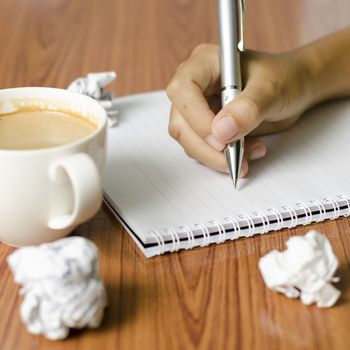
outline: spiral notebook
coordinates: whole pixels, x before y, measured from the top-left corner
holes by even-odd
[[[324,104],[310,111],[293,127],[285,132],[267,137],[268,153],[264,159],[252,162],[248,178],[240,180],[240,190],[234,190],[229,176],[212,170],[189,158],[178,144],[169,136],[167,131],[170,103],[163,91],[120,97],[118,103],[120,122],[116,127],[109,129],[107,162],[103,179],[106,203],[147,257],[226,241],[310,223],[349,215],[350,173],[350,99]]]

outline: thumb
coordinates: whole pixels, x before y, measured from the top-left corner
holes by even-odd
[[[263,89],[253,86],[247,86],[234,100],[222,108],[220,112],[215,117],[212,122],[210,139],[215,139],[220,144],[226,144],[238,139],[248,134],[254,129],[263,121],[266,110],[272,98],[263,93]]]

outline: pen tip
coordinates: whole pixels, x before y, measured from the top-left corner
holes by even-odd
[[[235,189],[237,188],[237,184],[238,180],[236,179],[231,180],[233,181],[233,185]]]

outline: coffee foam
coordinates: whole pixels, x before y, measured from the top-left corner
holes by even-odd
[[[0,114],[8,114],[17,112],[21,112],[32,111],[30,112],[39,111],[58,112],[67,114],[71,115],[75,117],[84,119],[93,125],[97,128],[99,124],[96,117],[89,112],[88,108],[74,104],[65,101],[52,99],[32,98],[23,98],[19,99],[5,100],[0,103]]]

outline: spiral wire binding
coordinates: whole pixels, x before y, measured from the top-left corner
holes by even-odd
[[[350,198],[348,196],[344,195],[340,195],[337,197],[341,200],[344,200],[346,203],[348,210],[346,214],[343,214],[345,218],[346,217],[350,216]]]
[[[241,232],[239,222],[235,218],[231,217],[227,217],[223,220],[227,222],[231,224],[232,224],[234,231],[233,235],[231,239],[231,240],[238,239],[240,236]]]
[[[170,251],[171,252],[175,252],[179,250],[180,248],[180,240],[179,236],[175,230],[171,228],[166,228],[165,231],[166,232],[171,235],[172,239],[173,245]]]
[[[289,205],[285,205],[281,207],[290,215],[291,224],[286,228],[290,229],[298,225],[298,219],[296,211],[291,207]]]
[[[158,253],[155,255],[160,255],[165,253],[165,244],[163,236],[156,230],[151,231],[151,233],[156,240],[158,245]]]
[[[158,236],[155,232],[156,231],[150,231],[149,233],[154,237],[158,245],[158,253],[155,255],[159,255],[161,254],[160,251],[161,244]]]
[[[194,235],[191,229],[187,226],[181,226],[180,229],[182,229],[187,234],[188,244],[186,248],[185,248],[186,250],[191,249],[193,248],[195,244],[195,240]]]
[[[283,217],[280,211],[275,208],[270,208],[266,211],[269,213],[271,213],[276,216],[275,217],[277,222],[277,225],[275,229],[273,230],[276,231],[281,230],[283,227],[283,221],[284,223]]]
[[[282,211],[275,208],[270,208],[266,210],[266,214],[260,210],[254,211],[252,215],[246,214],[240,214],[237,219],[231,216],[223,218],[223,223],[217,220],[210,220],[208,226],[201,222],[193,225],[200,230],[203,236],[203,240],[200,247],[208,246],[211,242],[210,228],[215,227],[218,234],[217,244],[222,243],[227,240],[227,232],[233,230],[231,240],[237,239],[242,236],[242,227],[246,221],[247,232],[244,236],[249,237],[255,234],[258,221],[261,221],[261,234],[271,231],[271,221],[275,219],[277,224],[273,231],[281,230],[283,227],[292,228],[299,224],[297,211],[302,211],[305,216],[305,221],[302,225],[308,225],[313,222],[319,222],[324,221],[327,217],[327,213],[326,204],[331,205],[333,214],[330,220],[338,219],[341,213],[340,202],[346,202],[347,211],[342,215],[346,217],[350,216],[350,198],[345,195],[338,195],[338,200],[328,197],[322,199],[322,201],[315,199],[309,201],[310,205],[308,207],[305,203],[301,202],[295,204],[295,209],[288,205],[281,206]],[[181,247],[180,237],[177,231],[172,228],[167,228],[163,231],[170,235],[172,240],[172,244],[170,252],[178,251]],[[194,233],[189,226],[182,226],[178,228],[186,234],[188,245],[183,249],[192,249],[196,244]],[[156,241],[159,247],[157,255],[165,253],[165,243],[163,235],[156,230],[149,231]],[[316,207],[320,213],[318,219],[312,212],[311,207]],[[289,224],[285,227],[286,220],[290,220]],[[284,214],[289,216],[289,218],[283,218]]]
[[[239,215],[239,217],[246,221],[248,226],[248,232],[246,236],[246,237],[250,237],[254,235],[254,230],[255,226],[252,217],[246,214],[243,214]]]
[[[215,225],[213,226],[217,227],[219,235],[218,240],[216,243],[218,244],[223,243],[226,239],[226,231],[223,224],[216,220],[212,220],[211,222],[210,220],[210,224]]]
[[[296,205],[298,208],[303,210],[305,215],[305,222],[303,223],[304,227],[305,225],[309,225],[313,220],[313,215],[311,209],[308,207],[303,203],[297,203]]]
[[[263,226],[262,229],[261,234],[262,234],[266,233],[270,231],[270,223],[268,217],[262,211],[258,210],[258,211],[253,212],[253,215],[261,220]]]
[[[208,227],[202,223],[198,223],[194,225],[202,230],[203,237],[203,241],[201,245],[199,246],[203,247],[208,246],[210,243],[210,233]]]
[[[313,205],[317,206],[318,209],[320,213],[320,215],[319,219],[315,220],[315,222],[320,222],[325,220],[326,216],[326,209],[323,203],[316,199],[310,200],[310,202]]]
[[[333,208],[334,214],[334,216],[329,219],[333,220],[337,219],[340,215],[340,209],[339,205],[334,199],[327,197],[328,198],[324,198],[324,201],[331,204]]]

